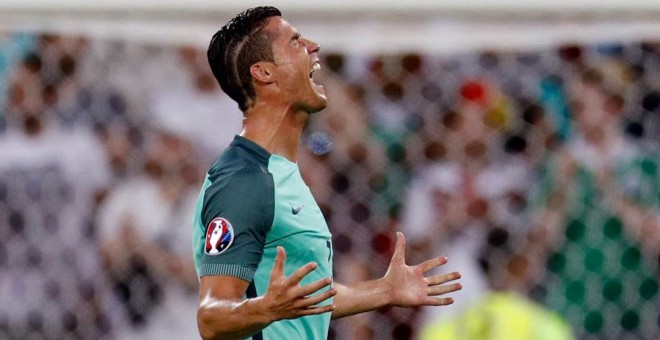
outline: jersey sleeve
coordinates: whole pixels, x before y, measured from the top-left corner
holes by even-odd
[[[273,224],[274,212],[274,185],[271,174],[266,173],[234,174],[230,178],[216,181],[205,190],[204,205],[201,211],[201,220],[205,229],[204,249],[197,249],[202,255],[198,276],[224,275],[237,277],[246,281],[251,281],[261,259],[267,234]]]

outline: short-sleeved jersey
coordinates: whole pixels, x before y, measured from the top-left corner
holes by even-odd
[[[284,271],[287,276],[300,267],[314,260],[319,266],[300,283],[304,285],[332,275],[332,259],[331,236],[324,218],[309,189],[304,182],[296,164],[280,156],[268,152],[253,142],[238,135],[234,140],[208,172],[196,205],[193,230],[193,245],[195,265],[199,277],[215,275],[233,276],[249,282],[246,298],[263,295],[267,289],[278,246],[283,246],[287,254]],[[323,314],[275,322],[251,337],[254,339],[327,339],[331,314]],[[322,304],[332,303],[331,299]]]

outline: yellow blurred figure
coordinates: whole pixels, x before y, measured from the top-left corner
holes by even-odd
[[[538,305],[517,294],[509,292],[494,292],[489,294],[479,303],[469,308],[464,312],[455,317],[438,322],[429,324],[421,330],[420,340],[484,339],[491,340],[563,340],[574,339],[571,329],[564,319],[557,314]]]

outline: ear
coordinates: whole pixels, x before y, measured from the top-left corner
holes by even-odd
[[[257,81],[263,83],[269,84],[275,82],[273,75],[274,75],[273,64],[266,62],[257,62],[250,67],[250,72],[252,77]]]

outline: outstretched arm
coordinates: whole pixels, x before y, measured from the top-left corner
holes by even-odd
[[[441,306],[453,303],[453,298],[440,296],[462,289],[461,283],[448,283],[460,278],[460,274],[456,272],[426,277],[424,274],[433,269],[443,265],[448,261],[445,257],[437,257],[411,267],[405,263],[405,239],[402,233],[398,232],[395,250],[386,274],[380,279],[344,285],[338,284],[332,285],[337,292],[334,298],[335,309],[332,313],[332,319],[339,318],[388,306],[406,307],[425,306]]]

